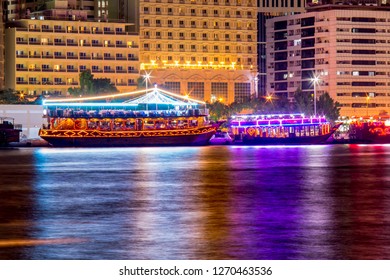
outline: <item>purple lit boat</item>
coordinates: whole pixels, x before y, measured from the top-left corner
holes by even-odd
[[[339,125],[332,127],[325,117],[306,117],[302,114],[280,114],[276,115],[239,115],[233,116],[230,122],[230,128],[231,132],[234,136],[234,144],[253,145],[290,145],[313,144],[323,144],[337,129]]]
[[[62,147],[66,146],[79,147],[116,147],[139,146],[161,146],[206,145],[217,130],[218,126],[209,122],[208,113],[204,102],[195,100],[188,97],[179,95],[161,89],[153,88],[148,90],[144,90],[128,93],[123,93],[106,96],[50,100],[45,100],[44,104],[47,123],[39,132],[39,136],[54,146]],[[127,96],[135,97],[129,100],[113,101],[118,98],[122,99]],[[97,102],[102,99],[111,102]]]
[[[349,129],[348,131],[349,139],[349,143],[374,144],[390,144],[390,116],[381,116],[383,117],[375,116],[377,117],[355,118],[351,118],[348,122]]]

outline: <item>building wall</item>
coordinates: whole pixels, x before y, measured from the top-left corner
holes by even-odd
[[[39,130],[42,126],[44,120],[43,117],[43,106],[39,105],[0,105],[0,117],[9,117],[14,118],[14,124],[22,124],[22,132],[23,138],[31,139],[35,139],[40,138],[38,135]]]
[[[22,20],[15,23],[15,27],[6,29],[6,54],[7,58],[6,65],[6,86],[23,92],[29,95],[53,94],[65,96],[69,87],[79,87],[79,72],[90,69],[95,78],[109,78],[114,85],[121,91],[130,91],[135,89],[139,75],[139,37],[126,32],[126,24],[120,23],[98,22],[61,21],[41,20]]]
[[[5,53],[4,44],[4,29],[3,10],[2,1],[0,1],[0,89],[4,88],[4,51]]]
[[[219,99],[226,103],[232,103],[236,94],[233,86],[228,86],[226,94],[226,85],[220,85],[214,84],[226,81],[227,77],[232,80],[243,80],[251,87],[242,86],[240,90],[247,89],[248,97],[257,95],[257,90],[254,86],[257,73],[257,2],[250,0],[217,0],[213,1],[199,0],[163,0],[145,1],[139,1],[140,48],[141,73],[151,72],[152,79],[163,82],[165,86],[175,91],[179,86],[181,95],[187,87],[187,77],[195,77],[200,82],[204,82],[205,98],[210,101],[212,97]],[[176,84],[174,90],[171,83],[172,73],[179,72],[174,78]],[[217,97],[221,95],[227,98]],[[217,89],[218,85],[222,89]]]
[[[388,79],[390,75],[390,58],[388,48],[390,41],[390,15],[389,11],[369,9],[361,10],[329,10],[310,12],[305,14],[275,18],[267,22],[267,42],[267,62],[269,82],[267,90],[271,93],[280,94],[287,94],[291,99],[298,88],[314,94],[314,85],[311,79],[317,74],[320,80],[316,90],[317,97],[327,91],[333,99],[341,104],[341,115],[354,116],[374,115],[384,111],[390,112],[390,92]],[[313,22],[309,19],[314,17]]]

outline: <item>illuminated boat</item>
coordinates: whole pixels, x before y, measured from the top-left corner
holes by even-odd
[[[233,116],[230,122],[230,128],[231,132],[234,136],[234,144],[261,145],[281,145],[315,144],[320,144],[325,143],[328,138],[337,130],[338,126],[332,127],[325,117],[306,117],[302,114],[285,114],[281,115],[239,115]]]
[[[22,129],[21,125],[15,125],[14,123],[14,119],[9,117],[1,117],[0,120],[0,146],[4,146],[7,145],[12,142],[19,142],[20,140],[20,133]]]
[[[356,118],[352,118],[347,121],[349,141],[349,143],[376,144],[390,144],[390,116],[378,117]]]
[[[113,147],[136,146],[166,146],[189,145],[206,145],[215,133],[218,126],[209,122],[207,109],[204,102],[156,88],[128,93],[121,93],[108,96],[77,98],[69,98],[53,100],[44,100],[44,114],[47,118],[47,123],[39,132],[39,136],[54,146]],[[132,95],[133,99],[125,100],[128,96]],[[107,102],[97,102],[103,99]]]

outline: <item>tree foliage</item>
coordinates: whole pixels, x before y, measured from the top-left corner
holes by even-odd
[[[298,89],[294,94],[295,106],[296,112],[303,113],[306,115],[313,115],[314,111],[313,106],[314,106],[312,97],[310,92],[303,92],[299,87]]]
[[[340,112],[340,105],[338,102],[334,102],[334,100],[330,97],[329,93],[326,92],[320,96],[317,102],[317,113],[320,115],[325,115],[329,121],[333,122],[338,119],[340,115],[339,110]]]
[[[313,115],[314,107],[313,98],[311,94],[298,89],[294,96],[294,102],[290,102],[286,96],[282,95],[268,99],[266,98],[255,98],[245,102],[234,102],[229,105],[226,105],[218,101],[212,103],[208,103],[207,107],[209,108],[211,119],[216,120],[225,119],[229,119],[232,115],[241,113],[244,110],[248,110],[255,114],[278,114],[299,113],[303,113],[309,116]],[[324,93],[317,101],[317,114],[326,116],[329,121],[334,121],[339,117],[340,105],[332,99],[328,93]]]
[[[0,91],[0,104],[26,104],[31,102],[27,99],[26,99],[24,95],[17,91],[12,89],[3,89],[1,90]]]
[[[118,92],[118,91],[114,84],[112,84],[108,78],[99,78],[95,79],[93,74],[91,74],[90,70],[86,70],[79,74],[79,81],[80,87],[76,88],[69,88],[68,91],[71,95],[80,96],[96,95],[106,93],[114,93]]]

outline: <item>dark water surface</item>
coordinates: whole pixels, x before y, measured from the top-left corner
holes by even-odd
[[[226,146],[155,148],[70,149],[41,148],[0,150],[0,259],[270,259],[390,259],[390,146],[330,145],[326,146],[278,147],[242,147]]]

